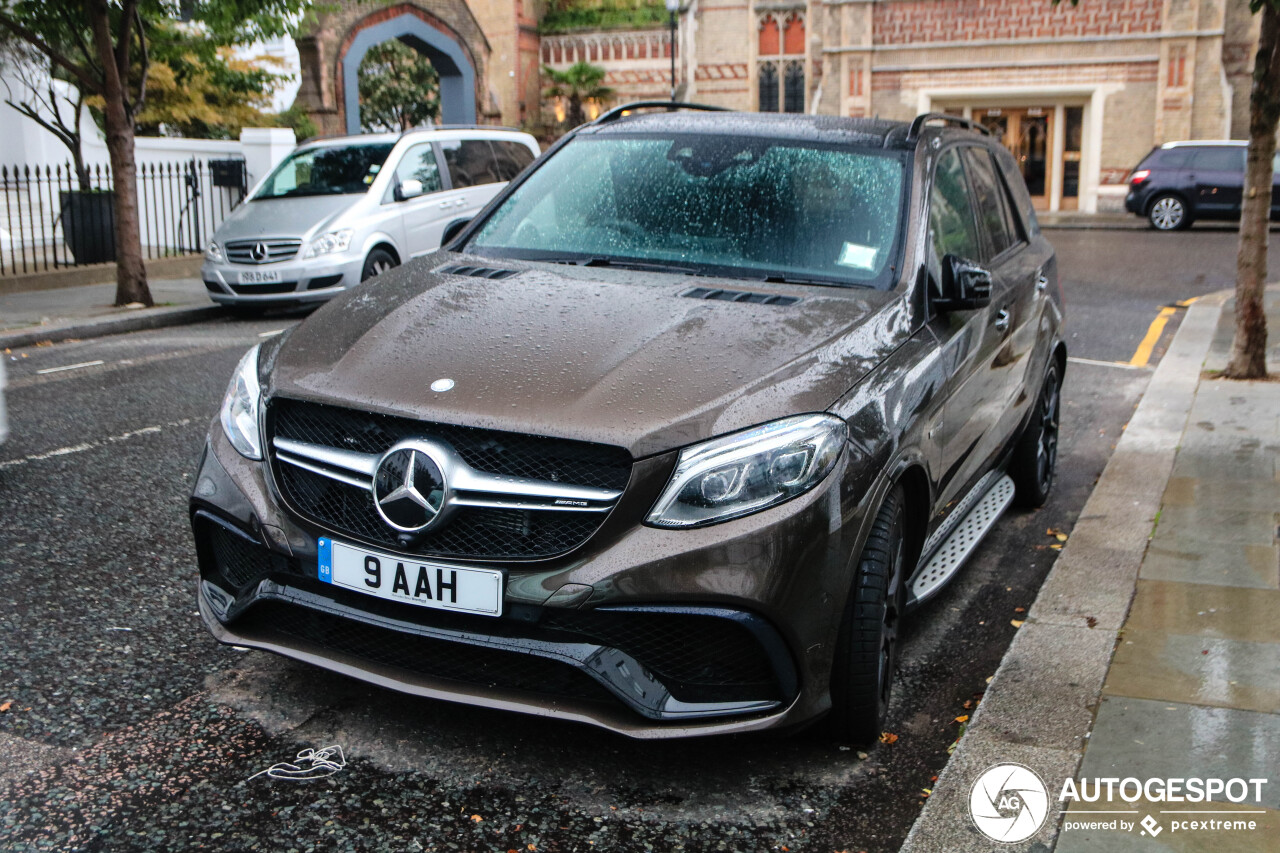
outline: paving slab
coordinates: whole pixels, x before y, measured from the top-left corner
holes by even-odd
[[[1181,538],[1191,530],[1200,541],[1247,545],[1273,545],[1276,540],[1277,513],[1273,511],[1261,511],[1257,509],[1220,507],[1206,501],[1197,504],[1163,507],[1153,539],[1156,543]]]
[[[1140,570],[1140,578],[1147,579],[1263,589],[1280,589],[1280,549],[1273,545],[1228,544],[1195,539],[1188,536],[1168,537],[1152,543]]]
[[[1164,507],[1209,504],[1224,509],[1255,509],[1260,506],[1271,506],[1280,507],[1280,483],[1273,479],[1256,479],[1232,481],[1212,478],[1204,479],[1197,477],[1175,476],[1170,478],[1163,500]]]
[[[1280,786],[1275,778],[1280,764],[1280,715],[1200,706],[1183,703],[1119,697],[1104,697],[1097,714],[1097,722],[1078,775],[1085,778],[1222,778],[1261,778],[1273,780],[1263,787],[1260,800],[1251,786],[1246,803],[1280,811]]]
[[[1280,591],[1144,580],[1139,580],[1127,624],[1133,630],[1156,631],[1266,643],[1280,643]]]
[[[1195,704],[1264,712],[1280,712],[1280,644],[1137,629],[1126,626],[1123,640],[1117,650],[1103,689],[1104,695],[1178,701]]]

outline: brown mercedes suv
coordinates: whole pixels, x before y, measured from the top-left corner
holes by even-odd
[[[581,721],[637,737],[673,737],[791,726],[826,717],[837,737],[866,741],[881,730],[903,614],[941,589],[1009,504],[1042,505],[1053,482],[1065,350],[1056,262],[1011,155],[968,121],[931,114],[909,123],[824,117],[739,114],[686,105],[620,107],[570,134],[534,163],[441,250],[374,278],[243,357],[209,437],[190,504],[200,569],[199,610],[219,641],[267,650],[413,694]]]

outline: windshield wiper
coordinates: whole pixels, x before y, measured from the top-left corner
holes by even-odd
[[[800,276],[778,273],[769,273],[762,276],[761,280],[766,283],[780,283],[824,286],[847,287],[869,287],[870,285],[861,284],[856,282]]]
[[[550,258],[534,259],[542,262],[592,267],[608,267],[646,271],[667,272],[680,274],[693,275],[698,273],[695,269],[659,262],[649,262],[591,256],[579,258]]]

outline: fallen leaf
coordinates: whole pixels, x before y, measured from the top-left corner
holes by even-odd
[[[1066,542],[1068,539],[1068,535],[1064,533],[1059,533],[1054,537],[1060,542]]]
[[[470,816],[472,821],[478,823],[483,821],[483,819],[479,814],[474,814]]]
[[[527,843],[526,849],[530,851],[536,851],[537,849],[536,844],[532,843]]]
[[[882,732],[879,739],[880,742],[886,744],[894,744],[899,738],[899,736],[895,734],[887,732]]]
[[[1015,607],[1014,609],[1016,613],[1022,613],[1026,612],[1026,608],[1022,607]]]
[[[931,778],[931,782],[937,783],[936,782],[939,776],[935,775],[934,774]]]
[[[1094,617],[1090,616],[1086,618],[1086,623],[1089,628],[1093,628],[1097,626],[1098,620]]]
[[[967,710],[971,709],[973,706],[973,700],[966,700],[963,704],[963,708]]]
[[[1010,624],[1014,626],[1015,628],[1019,628],[1023,625],[1025,620],[1018,620],[1014,619],[1016,620],[1011,620]]]
[[[12,705],[12,700],[7,700],[0,705],[0,712],[7,712]]]
[[[994,676],[989,676],[991,677],[987,677],[985,681],[989,684],[992,680],[993,680]]]
[[[969,719],[969,715],[962,715],[955,718],[953,722],[961,723],[966,723]]]
[[[1061,543],[1053,544],[1048,547],[1052,550],[1059,551],[1063,548]]]
[[[922,789],[922,796],[926,797],[930,796],[932,792],[930,788]]]

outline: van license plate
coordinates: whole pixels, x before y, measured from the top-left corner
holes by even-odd
[[[443,565],[358,548],[321,537],[318,541],[318,577],[322,581],[384,599],[437,609],[493,616],[502,615],[503,574],[499,571]]]
[[[274,283],[281,281],[280,271],[276,270],[272,271],[245,271],[239,273],[240,284]]]

